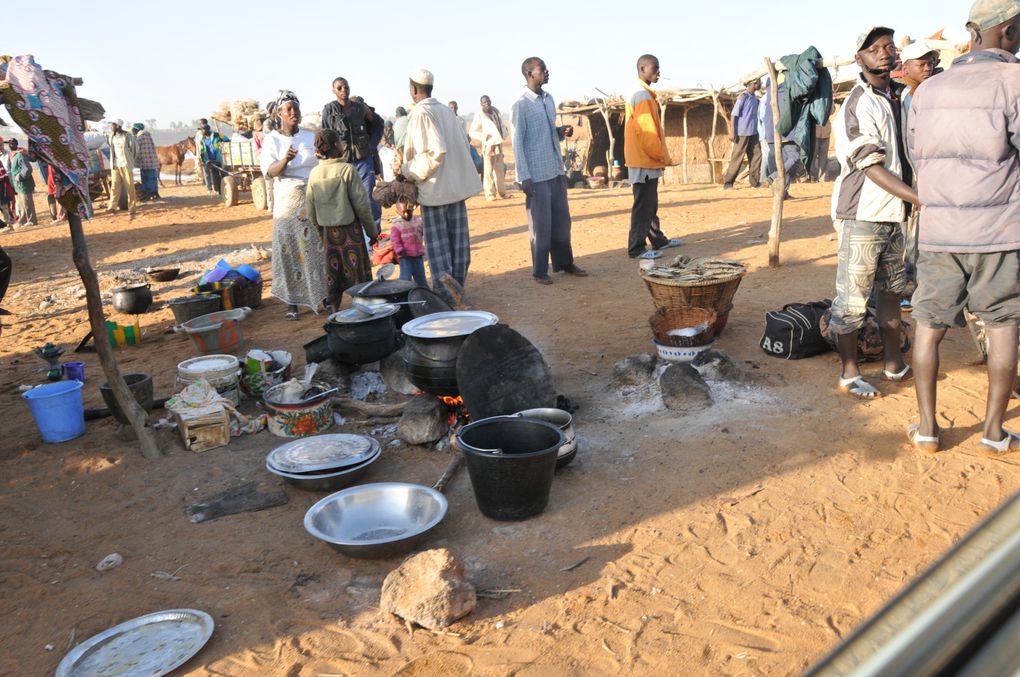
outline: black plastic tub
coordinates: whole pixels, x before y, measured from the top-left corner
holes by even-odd
[[[123,376],[129,390],[143,410],[147,413],[153,409],[154,401],[153,381],[150,375],[145,373],[130,373]],[[114,417],[119,422],[125,425],[129,425],[130,421],[117,404],[108,382],[104,382],[100,387],[101,396]]]
[[[485,516],[498,520],[522,520],[542,513],[548,504],[559,448],[565,443],[561,430],[546,422],[519,417],[503,416],[483,419],[465,426],[457,435],[458,446],[464,454],[472,486],[479,509]]]

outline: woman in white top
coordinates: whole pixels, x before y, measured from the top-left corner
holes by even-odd
[[[299,128],[301,117],[299,101],[293,93],[285,90],[280,93],[271,112],[278,120],[278,129],[266,135],[263,141],[260,161],[263,174],[274,180],[272,267],[273,274],[272,294],[288,305],[286,319],[297,320],[299,306],[307,306],[316,312],[326,298],[325,262],[324,246],[317,229],[307,218],[305,207],[306,184],[311,170],[318,162],[315,154],[313,133]]]

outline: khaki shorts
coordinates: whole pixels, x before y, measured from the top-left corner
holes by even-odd
[[[918,324],[937,329],[965,326],[964,309],[968,309],[988,326],[1013,324],[1020,320],[1020,252],[1014,251],[983,253],[956,253],[919,251],[917,263],[917,287],[912,297],[913,317]]]

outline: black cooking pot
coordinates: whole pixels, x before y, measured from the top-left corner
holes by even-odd
[[[405,341],[403,355],[405,373],[411,383],[423,391],[434,395],[456,397],[459,393],[456,375],[456,363],[458,354],[466,336],[424,339],[405,335]]]
[[[397,330],[393,320],[397,312],[398,306],[380,307],[376,315],[366,315],[352,308],[332,314],[324,327],[327,334],[327,344],[334,360],[351,364],[366,364],[380,360],[394,352],[397,344]]]
[[[146,283],[112,289],[113,301],[113,306],[116,311],[128,314],[141,314],[146,312],[152,304],[153,297],[150,285]]]
[[[346,294],[351,297],[352,301],[369,305],[378,304],[384,302],[400,302],[407,301],[409,292],[419,286],[414,282],[409,280],[394,279],[374,282],[363,292],[360,291],[366,283],[355,285],[346,290]],[[404,323],[412,319],[410,305],[397,306],[397,312],[394,317],[395,326],[399,329]]]
[[[439,396],[457,396],[459,392],[456,374],[456,363],[462,345],[467,337],[480,327],[498,323],[498,318],[490,313],[479,311],[453,311],[436,313],[417,318],[403,325],[402,330],[405,342],[403,354],[405,373],[412,384],[424,391]]]

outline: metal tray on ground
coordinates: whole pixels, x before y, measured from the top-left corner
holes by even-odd
[[[173,609],[149,614],[127,621],[93,636],[70,651],[56,669],[56,677],[97,677],[126,675],[152,677],[166,675],[189,660],[207,643],[215,627],[212,617],[203,611],[192,609]]]
[[[316,435],[295,440],[272,450],[267,456],[266,461],[269,466],[286,473],[298,474],[319,471],[338,471],[362,463],[382,448],[376,439],[367,436],[342,433]]]

